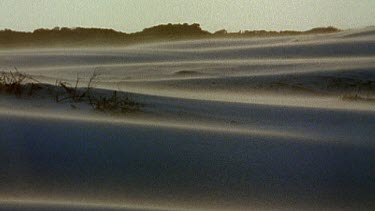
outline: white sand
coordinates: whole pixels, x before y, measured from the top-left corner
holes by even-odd
[[[0,68],[10,70],[14,67],[42,82],[54,84],[56,80],[74,80],[78,76],[84,80],[95,71],[100,74],[95,83],[95,88],[129,92],[133,99],[146,105],[140,113],[120,115],[96,112],[86,105],[77,103],[75,110],[68,104],[57,104],[50,99],[39,97],[24,97],[20,99],[2,94],[0,101],[0,208],[24,210],[31,207],[47,210],[51,208],[73,210],[100,205],[99,209],[214,209],[232,210],[263,209],[374,209],[375,194],[375,102],[375,42],[374,27],[323,35],[257,39],[188,41],[106,49],[32,49],[0,51]],[[343,101],[342,96],[356,94],[367,100]],[[358,92],[358,83],[362,86]]]

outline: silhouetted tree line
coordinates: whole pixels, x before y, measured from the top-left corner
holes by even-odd
[[[317,28],[302,32],[298,31],[267,31],[263,30],[253,31],[228,32],[224,29],[213,33],[203,30],[199,24],[195,23],[190,25],[185,23],[186,24],[172,24],[160,25],[144,29],[143,31],[129,34],[113,30],[114,29],[90,28],[83,28],[79,27],[75,28],[60,27],[56,27],[52,29],[37,29],[32,32],[19,32],[6,29],[0,31],[0,47],[26,46],[65,46],[69,45],[73,46],[98,45],[126,45],[139,42],[162,41],[188,39],[213,38],[240,37],[256,37],[279,36],[307,34],[320,33],[331,33],[341,31],[335,27]]]

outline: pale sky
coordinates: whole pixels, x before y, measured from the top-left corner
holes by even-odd
[[[268,30],[284,30],[288,29],[303,30],[321,26],[334,26],[345,29],[350,28],[357,28],[375,25],[375,0],[0,0],[0,29],[8,28],[14,30],[31,31],[37,28],[51,28],[56,26],[77,27],[75,26],[111,28],[121,31],[130,32],[140,31],[144,28],[164,23],[200,23],[202,28],[212,32],[224,28],[231,31],[263,29]]]

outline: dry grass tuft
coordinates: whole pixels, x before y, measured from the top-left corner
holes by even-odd
[[[9,72],[4,71],[0,72],[0,93],[4,92],[8,94],[12,94],[16,96],[16,97],[20,97],[25,94],[29,95],[27,96],[32,96],[35,90],[41,89],[41,83],[36,80],[31,77],[30,77],[23,73],[20,73],[15,67],[15,71],[7,71]]]
[[[4,72],[0,72],[0,92],[3,92],[20,97],[27,92],[27,96],[32,96],[38,90],[43,89],[43,87],[47,87],[54,98],[57,103],[87,103],[97,110],[107,112],[126,113],[140,111],[142,104],[136,102],[125,96],[120,96],[115,90],[111,96],[94,94],[93,91],[93,83],[98,75],[95,71],[89,79],[87,84],[84,88],[79,86],[81,81],[78,75],[74,85],[64,81],[56,81],[56,86],[52,89],[48,88],[48,86],[44,86],[39,82],[30,77],[25,74],[21,73],[15,68],[15,71]]]

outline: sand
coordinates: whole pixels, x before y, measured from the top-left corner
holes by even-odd
[[[56,103],[47,96],[25,96],[18,98],[4,94],[0,94],[0,208],[6,210],[83,210],[206,210],[297,209],[370,210],[375,208],[375,129],[375,43],[374,28],[349,30],[333,34],[267,38],[184,41],[113,48],[61,49],[21,49],[0,51],[0,66],[5,72],[16,68],[42,83],[54,85],[57,79],[73,82],[78,76],[84,84],[94,71],[99,74],[94,83],[96,93],[109,93],[115,90],[144,105],[140,112],[123,114],[96,111],[86,104]]]

